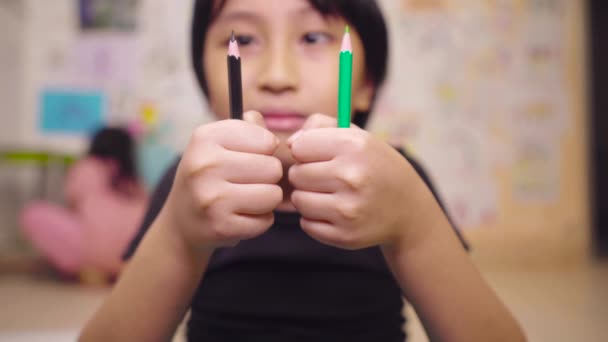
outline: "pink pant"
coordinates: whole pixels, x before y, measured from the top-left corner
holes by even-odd
[[[105,264],[100,260],[93,260],[87,250],[88,243],[85,232],[86,228],[77,215],[72,211],[60,206],[44,202],[34,202],[23,209],[20,220],[23,233],[40,253],[45,257],[60,271],[67,274],[76,274],[86,267],[113,274],[118,273],[119,269],[99,269],[99,265]]]

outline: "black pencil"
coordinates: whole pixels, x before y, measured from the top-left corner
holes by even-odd
[[[242,90],[241,67],[241,61],[239,49],[237,41],[233,31],[231,37],[229,44],[227,61],[228,65],[229,93],[230,105],[230,114],[232,119],[243,119],[243,103]]]

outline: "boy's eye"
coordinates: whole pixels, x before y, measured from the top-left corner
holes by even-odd
[[[246,46],[252,44],[254,41],[254,37],[249,35],[236,35],[236,37],[235,37],[240,47],[241,46]]]
[[[255,41],[255,37],[252,35],[235,35],[235,38],[240,48],[241,47],[245,47],[251,45],[256,42]],[[222,46],[227,46],[232,38],[228,37],[223,41]]]
[[[321,32],[310,32],[303,35],[302,40],[305,44],[312,44],[325,43],[329,42],[333,39],[332,38],[329,34]]]

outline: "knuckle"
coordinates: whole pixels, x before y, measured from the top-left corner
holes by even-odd
[[[361,218],[362,214],[362,210],[360,206],[354,203],[350,202],[346,202],[338,205],[337,209],[339,217],[343,220],[347,222],[357,221]]]
[[[293,191],[291,195],[291,201],[293,205],[297,208],[301,206],[302,202],[302,199],[301,192],[296,190],[297,191]]]
[[[191,140],[198,142],[207,140],[209,135],[209,129],[208,125],[201,125],[196,128],[193,133],[192,136]]]
[[[274,222],[274,213],[269,213],[265,215],[262,215],[256,219],[255,223],[251,226],[247,235],[247,238],[253,238],[260,235],[266,231]]]
[[[225,242],[228,241],[238,241],[239,239],[238,232],[240,227],[237,226],[234,216],[229,214],[225,213],[216,221],[212,228],[213,235],[216,240]]]
[[[263,136],[262,140],[264,143],[264,147],[270,152],[274,151],[274,150],[277,146],[277,139],[274,134],[270,131],[266,129],[262,129],[262,136]]]
[[[204,174],[208,171],[220,167],[222,162],[219,153],[210,148],[203,151],[187,151],[180,162],[179,168],[188,179],[197,179],[202,174]],[[204,158],[197,157],[197,154],[203,154]]]
[[[206,171],[218,168],[218,166],[219,168],[221,163],[220,156],[214,153],[210,153],[207,157],[202,160],[195,171],[197,173],[203,173]]]
[[[263,220],[261,229],[265,230],[267,229],[275,223],[275,218],[274,213],[269,213]]]
[[[213,233],[216,240],[221,241],[230,241],[235,239],[234,234],[229,230],[228,226],[225,222],[221,222],[223,223],[217,224],[214,228]]]
[[[210,171],[219,167],[220,162],[217,158],[210,156],[199,162],[197,165],[192,165],[189,170],[188,174],[189,178],[193,179],[201,176],[206,174]]]
[[[271,211],[282,201],[283,197],[283,193],[281,188],[277,185],[268,185],[263,191],[260,196],[256,196],[255,198],[251,198],[251,201],[256,201],[261,211]]]
[[[298,179],[299,166],[298,165],[294,165],[290,167],[288,171],[288,178],[289,182],[293,185],[296,185],[293,183],[296,183]]]
[[[281,161],[277,158],[273,157],[270,162],[271,177],[273,180],[273,182],[278,182],[283,176],[283,167]]]
[[[340,142],[343,146],[356,153],[359,153],[366,150],[371,142],[371,140],[369,136],[365,134],[349,134],[343,136]]]
[[[348,187],[354,190],[360,190],[365,187],[369,180],[369,175],[363,170],[359,167],[352,167],[347,169],[341,173],[340,177],[341,181],[345,183]]]
[[[351,233],[342,234],[338,237],[336,238],[337,240],[335,243],[339,245],[342,248],[349,250],[356,250],[359,244],[359,240],[357,236],[351,232]]]
[[[306,143],[301,140],[303,139],[296,139],[292,144],[290,148],[290,151],[295,161],[296,165],[301,162],[303,151],[305,151],[305,147]],[[303,133],[301,136],[304,135]]]
[[[352,141],[352,145],[354,148],[356,152],[361,152],[365,150],[366,150],[370,143],[370,141],[369,137],[357,135],[353,137]]]
[[[281,202],[283,198],[283,191],[281,187],[277,185],[273,185],[270,191],[270,196],[272,204],[277,204]]]
[[[220,192],[207,190],[199,193],[196,197],[197,207],[203,212],[207,211],[218,203],[222,198]]]
[[[198,179],[202,175],[206,175],[210,171],[221,167],[223,162],[221,153],[216,150],[212,149],[204,149],[206,150],[200,154],[204,154],[204,158],[198,158],[190,154],[183,159],[182,158],[183,167],[186,177],[192,180]]]
[[[193,172],[196,168],[194,160],[185,155],[179,162],[178,169],[179,174],[184,175],[181,177],[185,177],[188,182],[192,181],[192,176]]]

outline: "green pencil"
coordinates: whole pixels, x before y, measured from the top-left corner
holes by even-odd
[[[348,26],[346,26],[342,42],[340,57],[339,87],[338,96],[338,128],[346,128],[350,127],[351,117],[351,107],[352,85],[352,44]]]

